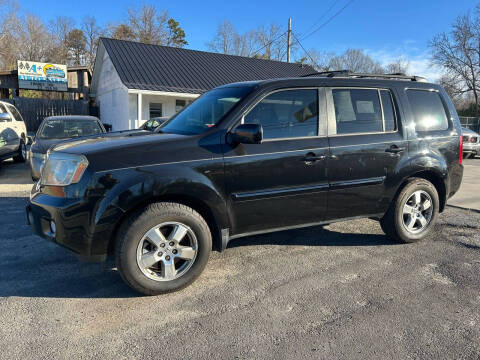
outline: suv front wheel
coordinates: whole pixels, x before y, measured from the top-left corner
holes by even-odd
[[[427,180],[419,178],[412,178],[398,195],[383,218],[379,221],[383,231],[391,238],[401,242],[410,243],[419,241],[425,238],[432,230],[435,224],[439,211],[439,200],[438,193],[434,185]]]
[[[211,234],[205,220],[194,210],[182,204],[167,202],[159,202],[148,206],[128,221],[119,229],[116,247],[116,264],[121,275],[127,284],[135,290],[146,295],[155,295],[179,290],[189,285],[200,275],[207,263],[212,246]]]

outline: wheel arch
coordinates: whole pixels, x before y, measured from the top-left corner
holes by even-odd
[[[111,234],[108,245],[108,254],[113,254],[115,250],[116,239],[120,228],[128,219],[136,214],[150,204],[158,202],[173,202],[182,204],[191,208],[198,212],[205,220],[210,230],[212,237],[212,244],[213,250],[222,251],[221,225],[221,221],[208,204],[200,198],[185,194],[166,194],[164,195],[154,196],[143,199],[127,210],[121,215],[114,228]]]
[[[401,184],[397,190],[395,194],[396,199],[398,195],[413,178],[421,178],[426,180],[432,183],[436,189],[438,194],[440,203],[439,206],[439,212],[441,212],[445,209],[447,197],[447,190],[445,182],[444,177],[441,172],[430,169],[420,170],[411,174],[403,180]]]

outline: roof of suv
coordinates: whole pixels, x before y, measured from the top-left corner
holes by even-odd
[[[286,85],[295,86],[315,86],[319,84],[333,84],[345,86],[357,85],[378,86],[393,86],[401,84],[404,85],[415,85],[415,87],[428,87],[437,86],[436,84],[430,83],[423,77],[415,76],[407,76],[403,74],[359,74],[341,71],[339,72],[313,73],[303,77],[287,78],[280,78],[256,81],[240,82],[225,85],[221,87],[250,86],[282,86]]]

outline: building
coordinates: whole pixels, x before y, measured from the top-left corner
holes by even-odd
[[[120,130],[137,128],[148,119],[161,116],[172,116],[197,97],[212,88],[225,84],[234,82],[275,78],[296,77],[313,73],[314,69],[309,66],[268,60],[228,55],[119,40],[100,38],[91,84],[91,93],[100,109],[100,118],[103,123],[111,124],[113,130]]]

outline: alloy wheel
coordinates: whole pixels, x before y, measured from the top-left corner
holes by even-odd
[[[137,265],[144,275],[153,280],[158,281],[170,281],[179,278],[189,270],[195,261],[198,250],[198,244],[197,239],[193,231],[187,225],[177,222],[166,222],[152,228],[143,236],[138,245],[137,250]]]
[[[407,231],[413,234],[419,233],[425,229],[429,224],[432,218],[433,210],[433,204],[431,196],[425,191],[421,190],[417,190],[408,198],[403,207],[403,225]]]

